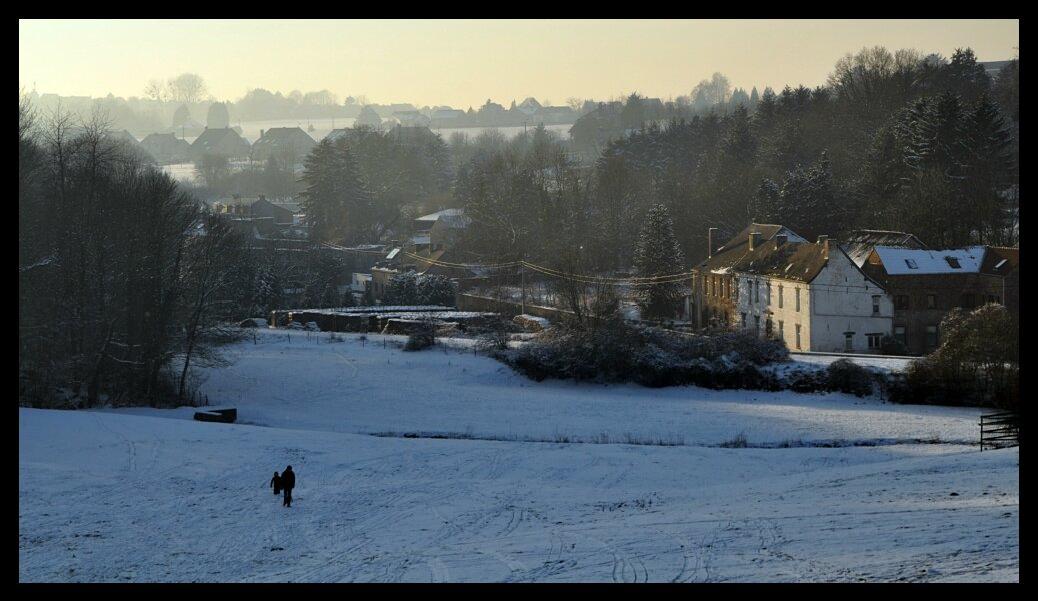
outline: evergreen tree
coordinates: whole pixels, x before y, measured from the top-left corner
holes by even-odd
[[[672,220],[665,205],[656,205],[648,211],[635,251],[635,265],[637,276],[643,278],[673,275],[684,271],[684,255],[675,237]],[[653,283],[647,282],[634,286],[643,317],[659,319],[673,317],[677,311],[683,296],[684,283],[680,281],[667,282]]]

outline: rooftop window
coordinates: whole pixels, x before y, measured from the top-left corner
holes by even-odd
[[[958,258],[950,256],[946,256],[945,259],[950,266],[955,269],[961,268]]]
[[[905,262],[909,269],[918,269],[918,266],[915,260],[911,259],[905,259]]]

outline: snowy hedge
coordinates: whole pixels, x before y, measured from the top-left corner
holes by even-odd
[[[633,382],[652,387],[689,384],[713,388],[780,389],[780,381],[773,373],[760,368],[774,362],[788,360],[788,352],[781,341],[762,339],[745,332],[727,332],[716,336],[683,335],[650,328],[637,327],[617,321],[590,328],[562,327],[545,332],[529,344],[519,349],[499,352],[496,356],[527,376],[539,381],[548,378],[598,381],[603,382]]]

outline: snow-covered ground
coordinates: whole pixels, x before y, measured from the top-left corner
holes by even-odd
[[[238,425],[190,422],[191,410],[19,411],[19,575],[21,581],[438,581],[642,581],[1019,580],[1018,450],[977,451],[977,410],[895,405],[847,396],[531,382],[491,359],[454,349],[402,353],[399,337],[341,335],[343,343],[325,335],[259,329],[257,339],[233,346],[231,367],[210,370],[202,388],[212,403],[238,407]],[[292,509],[283,509],[265,483],[288,462],[299,475]],[[743,435],[751,448],[718,447]],[[809,447],[818,442],[880,446]],[[464,439],[411,438],[451,433]],[[662,441],[676,446],[623,443]]]

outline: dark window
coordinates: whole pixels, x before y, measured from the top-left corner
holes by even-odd
[[[868,348],[871,350],[879,349],[881,345],[882,334],[878,333],[871,333],[866,335],[868,340]]]
[[[950,266],[954,269],[960,269],[961,267],[958,258],[950,256],[946,256],[945,259]]]
[[[881,295],[872,295],[872,311],[873,315],[878,315],[880,312],[880,303]]]
[[[918,266],[914,259],[905,259],[905,262],[909,269],[918,269]]]
[[[769,337],[772,335],[773,329],[773,324],[771,319],[770,318],[766,320],[765,325],[765,329],[766,333]]]
[[[936,294],[927,294],[926,297],[926,307],[929,309],[936,309],[937,307]]]
[[[909,309],[909,299],[908,295],[895,295],[895,305],[897,309],[902,310]]]
[[[760,329],[760,316],[756,316],[754,317],[755,321],[755,330],[759,335]]]
[[[995,295],[988,295],[987,298],[987,303],[1001,304],[1001,301],[999,296]]]
[[[784,289],[781,283],[778,287],[778,306],[779,308],[783,308],[783,291]]]
[[[894,338],[902,344],[907,344],[906,327],[902,325],[903,326],[894,326]]]
[[[746,326],[746,313],[744,312],[742,313],[741,314],[741,325],[744,329]]]
[[[779,338],[784,339],[784,321],[780,320],[778,322],[778,330]]]
[[[853,332],[845,332],[845,352],[849,352],[853,350]]]
[[[963,308],[973,308],[975,305],[975,299],[973,294],[962,294],[960,301],[960,306]]]
[[[796,323],[795,328],[795,332],[796,336],[795,341],[795,345],[797,349],[801,349],[801,325]]]
[[[937,347],[938,343],[938,327],[935,325],[927,325],[926,328],[926,342],[929,348],[933,348]]]

